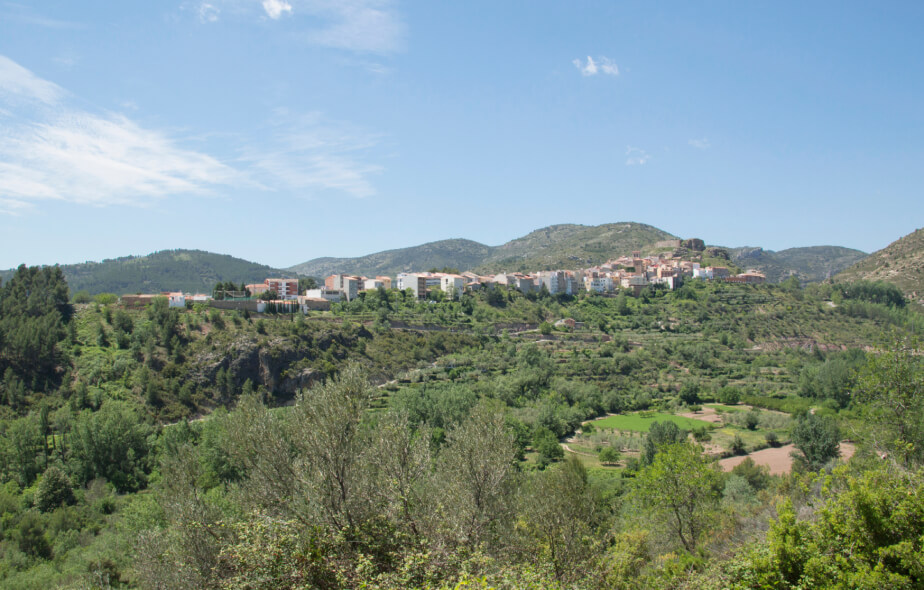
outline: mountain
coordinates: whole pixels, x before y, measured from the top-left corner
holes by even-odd
[[[431,268],[453,267],[463,271],[480,265],[493,248],[471,240],[461,239],[448,239],[405,248],[390,250],[354,258],[338,258],[328,257],[314,259],[287,269],[302,275],[322,278],[331,274],[340,273],[354,274],[371,277],[381,275],[395,276],[398,272],[427,270]]]
[[[230,256],[195,250],[164,250],[144,256],[130,256],[96,262],[90,262],[61,266],[72,294],[85,289],[91,294],[107,292],[119,294],[142,292],[148,293],[172,290],[210,293],[216,282],[225,281],[250,283],[259,282],[270,276],[291,276],[292,273]],[[4,280],[13,274],[14,270],[0,272]]]
[[[658,241],[673,238],[671,234],[645,224],[628,222],[589,226],[570,224],[555,225],[533,231],[527,235],[495,247],[464,239],[444,240],[406,248],[391,250],[354,258],[318,258],[293,266],[289,270],[304,275],[323,277],[333,273],[347,273],[367,276],[384,275],[394,276],[397,272],[427,270],[433,268],[453,267],[463,271],[475,269],[482,272],[578,268],[602,262],[614,257],[651,246]]]
[[[570,224],[555,225],[537,230],[492,249],[491,255],[480,265],[479,270],[486,272],[567,269],[579,268],[601,263],[613,258],[653,246],[656,242],[677,237],[650,225],[629,222],[590,226]]]
[[[855,264],[834,277],[836,281],[871,280],[881,280],[895,284],[908,296],[915,294],[920,298],[924,288],[924,227],[903,237]]]
[[[829,278],[866,257],[866,253],[858,250],[836,246],[813,246],[787,249],[776,252],[757,247],[729,248],[732,261],[743,269],[757,269],[766,275],[768,282],[777,283],[786,279],[791,275],[795,275],[803,282],[817,282]]]

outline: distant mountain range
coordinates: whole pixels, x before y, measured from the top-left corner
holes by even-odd
[[[259,282],[270,276],[312,276],[320,279],[332,273],[393,276],[400,272],[448,268],[484,273],[584,268],[639,250],[647,254],[671,249],[657,243],[680,238],[650,225],[627,222],[592,226],[564,224],[542,228],[498,246],[490,246],[466,239],[448,239],[406,248],[385,251],[354,258],[317,258],[286,269],[277,269],[231,256],[195,250],[166,250],[143,256],[134,256],[62,266],[72,294],[83,289],[91,293],[112,292],[118,294],[172,290],[208,293],[218,281]],[[854,266],[837,277],[882,278],[895,282],[904,289],[920,289],[924,279],[924,230],[919,230],[876,254],[886,262],[870,262],[861,251],[835,246],[820,246],[772,251],[754,247],[726,248],[731,263],[743,269],[754,268],[766,274],[769,282],[780,282],[795,273],[804,283],[823,280]],[[0,278],[8,278],[14,271],[0,271]]]
[[[292,273],[230,256],[202,251],[181,249],[160,251],[144,256],[131,256],[97,262],[89,262],[61,266],[72,294],[85,290],[92,294],[111,292],[119,295],[139,292],[154,293],[170,290],[210,293],[217,282],[253,283],[262,282],[265,278],[280,275],[290,277]],[[0,273],[0,277],[5,280],[16,271],[12,269]]]
[[[858,250],[836,246],[815,246],[786,249],[776,252],[757,247],[728,248],[732,261],[738,266],[744,269],[757,269],[766,275],[768,282],[777,283],[795,275],[804,283],[821,281],[832,277],[839,272],[865,258],[867,254]]]
[[[834,281],[873,280],[882,280],[895,284],[908,296],[924,304],[924,227],[897,240],[886,247],[872,254],[834,276]]]
[[[318,258],[293,266],[289,270],[304,275],[321,277],[334,273],[347,273],[367,276],[386,275],[392,276],[400,272],[416,271],[447,267],[481,272],[526,271],[579,268],[601,263],[609,259],[654,245],[658,241],[676,238],[671,234],[649,225],[629,222],[590,226],[567,224],[549,226],[495,247],[464,239],[443,240],[413,247],[386,251],[355,258]]]

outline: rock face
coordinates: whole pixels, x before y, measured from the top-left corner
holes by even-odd
[[[709,247],[704,249],[704,255],[713,258],[720,258],[726,260],[730,260],[729,253],[725,248],[715,247]]]
[[[235,386],[240,387],[249,379],[255,387],[262,385],[267,391],[278,397],[292,397],[300,389],[307,388],[326,377],[323,373],[309,369],[291,370],[291,365],[302,358],[296,349],[286,346],[281,342],[275,342],[260,346],[255,340],[243,339],[233,343],[230,349],[223,353],[215,352],[200,358],[198,364],[200,369],[191,377],[201,384],[214,383],[219,370],[223,369],[231,373]]]
[[[703,240],[698,238],[692,238],[683,241],[681,245],[685,248],[692,251],[697,252],[701,252],[705,250],[705,245]]]

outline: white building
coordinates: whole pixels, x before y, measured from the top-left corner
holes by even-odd
[[[173,308],[180,308],[185,307],[185,295],[181,292],[171,292],[167,294],[168,300],[168,307]]]
[[[584,280],[585,290],[601,293],[609,292],[613,291],[613,282],[611,278],[607,277],[598,277],[594,278],[590,277],[585,277]]]
[[[445,274],[440,277],[440,288],[450,299],[455,300],[459,299],[464,289],[464,279],[462,276],[453,274]]]
[[[330,302],[339,302],[343,297],[343,292],[339,290],[330,289],[326,288],[310,289],[306,290],[305,297],[315,299],[323,299]]]

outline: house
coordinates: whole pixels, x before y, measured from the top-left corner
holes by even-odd
[[[245,285],[246,290],[253,296],[257,296],[269,290],[269,287],[264,283],[259,283],[257,284],[251,284]]]
[[[392,279],[387,276],[376,276],[374,280],[380,281],[385,289],[392,289]]]
[[[332,290],[325,288],[311,289],[306,290],[304,297],[311,299],[322,299],[328,302],[339,302],[343,297],[343,292],[339,290]]]
[[[301,306],[302,312],[305,313],[309,311],[326,311],[330,310],[331,304],[331,300],[320,297],[311,297],[306,295],[298,297],[298,302]],[[339,292],[337,292],[338,296],[339,301]]]
[[[397,278],[398,286],[398,290],[405,290],[409,289],[413,291],[416,298],[421,299],[426,298],[428,273],[421,273],[417,274],[409,273],[400,273]]]
[[[325,280],[325,287],[329,290],[341,291],[344,298],[348,301],[352,301],[357,297],[360,285],[360,278],[355,276],[349,275],[335,274],[328,276]]]
[[[293,300],[297,299],[298,293],[298,279],[272,278],[267,278],[264,282],[267,291],[275,291],[281,300]]]
[[[465,283],[464,279],[461,275],[451,274],[443,274],[440,278],[440,285],[441,289],[451,300],[455,300],[459,299],[463,291]]]
[[[370,290],[376,290],[381,287],[385,289],[384,284],[381,280],[375,279],[366,279],[363,283],[363,290],[369,291]]]
[[[181,308],[185,307],[186,297],[182,292],[169,292],[165,294],[168,299],[168,307],[173,308]]]
[[[584,282],[585,290],[601,293],[609,292],[613,290],[613,280],[608,277],[599,276],[597,277],[585,277]]]

